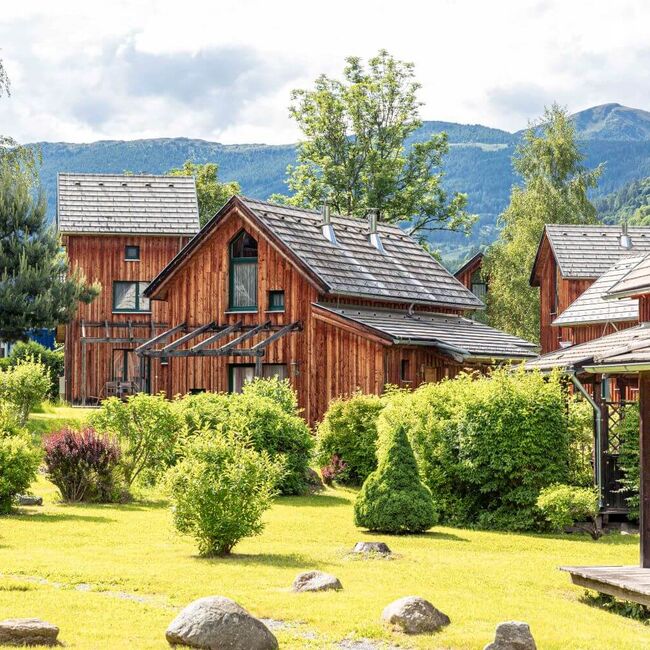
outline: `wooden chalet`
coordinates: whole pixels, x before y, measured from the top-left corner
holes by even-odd
[[[613,319],[605,321],[591,321],[586,317],[575,320],[579,310],[573,309],[569,317],[563,318],[565,311],[620,259],[650,252],[650,227],[632,227],[623,232],[620,226],[546,225],[531,273],[530,284],[540,288],[540,344],[542,353],[553,351],[565,346],[585,342],[636,324],[638,318],[621,319],[631,314],[614,308]],[[616,272],[606,280],[615,277]]]
[[[575,584],[620,598],[650,606],[650,255],[638,259],[606,293],[609,300],[637,300],[640,324],[566,349],[549,353],[532,362],[527,363],[527,367],[545,370],[558,367],[569,374],[576,386],[592,404],[595,412],[596,448],[600,452],[608,446],[608,412],[606,406],[608,385],[612,382],[639,382],[640,430],[640,564],[636,566],[596,566],[589,567],[569,566],[562,569],[570,573]],[[598,452],[596,459],[601,499],[607,500],[606,466],[602,463],[602,455]],[[592,385],[592,391],[585,390],[585,385]]]
[[[89,281],[98,281],[102,287],[101,295],[88,305],[80,305],[74,320],[65,327],[64,335],[58,338],[65,340],[65,399],[73,403],[94,403],[108,396],[147,390],[158,391],[158,377],[149,373],[149,364],[136,356],[134,349],[158,332],[168,328],[167,307],[164,303],[151,304],[143,292],[148,284],[183,247],[199,229],[197,200],[194,179],[189,177],[146,176],[62,173],[58,175],[57,226],[72,269],[80,269]]]
[[[331,215],[326,205],[320,213],[235,196],[154,279],[143,294],[148,300],[165,303],[169,328],[138,347],[137,353],[152,364],[151,374],[164,378],[160,385],[169,396],[193,392],[239,390],[245,381],[255,376],[278,376],[291,379],[308,422],[318,421],[333,398],[359,390],[380,394],[386,384],[410,387],[452,376],[465,368],[479,368],[497,361],[530,359],[536,355],[533,344],[463,317],[484,305],[399,227],[378,223],[373,213],[367,220]]]
[[[454,277],[482,301],[484,302],[487,296],[488,288],[488,284],[482,274],[482,267],[484,256],[483,252],[478,252],[467,261],[454,273]]]

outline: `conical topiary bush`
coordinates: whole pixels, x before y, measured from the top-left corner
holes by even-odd
[[[435,525],[437,518],[430,490],[421,482],[414,454],[403,425],[384,431],[377,448],[378,467],[365,481],[355,503],[354,512],[356,525],[374,531],[389,533],[416,533],[423,532]]]

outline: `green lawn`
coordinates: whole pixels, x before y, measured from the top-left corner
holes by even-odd
[[[36,412],[30,415],[27,427],[37,441],[51,432],[58,430],[66,426],[78,427],[85,423],[88,416],[94,409],[88,408],[73,407],[65,405],[56,405],[48,403],[44,403]]]
[[[611,535],[597,542],[581,536],[560,537],[480,532],[439,527],[425,536],[383,537],[398,555],[394,560],[353,560],[345,555],[356,541],[371,537],[352,526],[352,491],[337,489],[312,497],[279,499],[266,517],[267,527],[261,536],[243,541],[230,559],[200,559],[191,540],[179,537],[171,527],[169,505],[163,500],[111,506],[68,506],[56,503],[56,490],[42,478],[33,490],[46,498],[45,507],[24,508],[21,514],[0,518],[0,618],[38,616],[61,626],[60,638],[69,649],[165,648],[164,630],[178,609],[197,597],[218,593],[233,598],[256,615],[294,624],[276,632],[282,648],[326,648],[347,637],[376,639],[404,647],[427,648],[481,649],[492,638],[497,622],[514,619],[529,621],[539,647],[545,650],[649,648],[650,627],[580,602],[584,591],[571,585],[568,576],[556,570],[558,565],[636,563],[639,538]],[[383,606],[403,595],[422,595],[451,617],[452,624],[439,634],[422,638],[406,637],[384,631],[378,621]],[[296,574],[313,567],[333,573],[343,582],[344,592],[296,595],[288,590]]]

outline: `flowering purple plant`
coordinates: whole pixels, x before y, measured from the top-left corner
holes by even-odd
[[[321,474],[323,481],[326,485],[331,485],[336,478],[346,469],[347,465],[338,454],[334,454],[331,458],[329,464],[321,468]]]

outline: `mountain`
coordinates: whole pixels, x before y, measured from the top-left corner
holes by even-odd
[[[188,138],[163,138],[130,141],[105,141],[83,144],[41,142],[34,144],[41,149],[43,161],[41,177],[47,195],[50,215],[54,215],[56,200],[56,173],[61,172],[104,172],[163,173],[189,159],[201,163],[211,161],[218,162],[222,180],[238,180],[245,194],[264,199],[273,193],[285,191],[286,166],[295,161],[295,145],[266,145],[262,144],[228,145]],[[512,169],[511,159],[522,132],[513,133],[480,125],[467,125],[450,122],[426,121],[410,140],[421,141],[440,131],[448,133],[450,151],[444,162],[444,185],[450,191],[459,191],[468,194],[469,210],[480,217],[471,237],[450,233],[436,233],[433,244],[441,250],[447,263],[452,267],[481,246],[489,244],[497,235],[497,217],[508,204],[511,187],[517,180]],[[604,172],[593,198],[597,199],[621,189],[626,183],[650,176],[650,113],[616,104],[605,104],[576,113],[574,117],[579,139],[589,168],[605,162]]]
[[[607,223],[620,223],[625,220],[631,225],[650,225],[650,176],[629,182],[615,192],[596,200],[595,204],[600,218]]]

